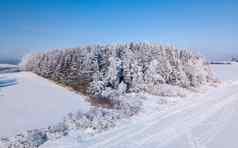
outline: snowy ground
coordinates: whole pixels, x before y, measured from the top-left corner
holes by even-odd
[[[54,83],[40,77],[32,73],[20,72],[21,73],[16,73],[0,74],[0,115],[1,119],[0,128],[0,136],[12,136],[22,131],[39,128],[43,128],[56,123],[63,120],[61,119],[68,113],[80,109],[87,112],[89,105],[80,95],[74,93],[54,84]]]
[[[94,136],[77,138],[77,134],[73,133],[63,138],[53,141],[48,141],[39,148],[80,148],[78,147],[88,148],[162,148],[237,148],[238,126],[238,64],[231,65],[213,65],[216,75],[225,82],[219,87],[205,87],[201,93],[193,93],[185,98],[168,98],[145,95],[148,99],[144,101],[144,106],[139,115],[135,116],[131,119],[121,121],[115,128]],[[50,124],[54,123],[62,118],[68,112],[79,109],[86,111],[89,105],[80,96],[66,90],[48,81],[30,73],[15,73],[13,74],[1,75],[0,81],[5,84],[9,83],[9,87],[0,87],[0,114],[1,118],[0,135],[7,136],[26,129],[46,127]]]
[[[238,68],[238,63],[236,62],[232,63],[234,64],[222,64],[212,65],[213,68],[215,73],[220,80],[223,80],[227,82],[230,81],[237,81],[238,79],[238,70],[237,66]]]
[[[217,65],[213,66],[218,77],[225,81],[222,85],[216,88],[210,88],[205,93],[191,94],[186,98],[169,98],[169,101],[164,101],[162,97],[147,96],[148,100],[146,100],[144,110],[137,116],[128,121],[121,122],[120,125],[115,128],[92,137],[78,138],[73,135],[55,141],[51,141],[40,147],[43,148],[77,148],[79,147],[90,148],[151,148],[222,148],[226,147],[233,148],[237,148],[238,124],[238,75],[238,65],[232,64],[234,65]]]

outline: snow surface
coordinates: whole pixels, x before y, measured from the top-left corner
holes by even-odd
[[[182,98],[169,98],[146,95],[147,99],[144,103],[144,108],[140,114],[129,120],[123,121],[115,128],[91,137],[84,137],[78,138],[76,134],[70,134],[70,135],[55,141],[49,141],[41,146],[41,148],[77,148],[81,147],[88,148],[163,148],[223,148],[227,147],[232,148],[237,148],[238,124],[238,75],[238,67],[237,63],[232,65],[216,65],[212,66],[215,70],[218,77],[225,81],[224,83],[217,87],[211,87],[207,86],[199,93],[191,93],[188,97]]]
[[[228,65],[222,64],[216,64],[212,65],[212,67],[217,77],[221,80],[228,81],[226,82],[237,81],[238,79],[238,63],[236,62],[231,63],[233,64],[226,64]]]
[[[52,82],[38,76],[32,73],[28,72],[20,72],[18,73],[0,74],[0,79],[0,136],[13,136],[20,132],[32,129],[45,128],[62,120],[65,115],[70,112],[74,112],[80,110],[84,112],[88,111],[89,105],[81,95],[69,91],[64,88],[57,85]]]
[[[81,147],[86,148],[175,148],[237,148],[238,126],[238,64],[230,65],[212,65],[216,75],[225,82],[216,87],[204,86],[199,93],[190,93],[186,98],[174,97],[161,97],[143,94],[147,98],[144,102],[143,109],[139,114],[131,118],[119,122],[116,127],[107,131],[91,136],[79,137],[79,131],[72,131],[69,135],[57,140],[47,142],[39,148],[77,148]],[[56,123],[62,119],[67,113],[76,111],[79,109],[83,112],[88,111],[89,105],[82,96],[69,91],[53,83],[34,74],[26,72],[6,74],[0,75],[0,115],[1,119],[0,126],[0,136],[10,136],[24,130],[39,128],[43,128]]]
[[[6,64],[0,64],[0,68],[16,68],[17,66],[18,65]]]

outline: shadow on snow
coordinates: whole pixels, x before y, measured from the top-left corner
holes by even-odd
[[[0,77],[0,88],[5,87],[16,85],[17,83],[16,79],[13,78],[9,79],[11,78]]]

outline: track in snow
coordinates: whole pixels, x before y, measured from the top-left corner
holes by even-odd
[[[164,146],[176,138],[183,135],[188,133],[191,134],[191,130],[199,126],[208,119],[226,107],[230,107],[231,104],[238,100],[238,87],[235,89],[233,94],[225,94],[220,99],[215,98],[196,105],[187,107],[181,110],[175,111],[177,113],[170,113],[164,117],[156,119],[151,120],[153,121],[147,122],[137,123],[132,131],[130,127],[127,129],[123,129],[127,132],[117,132],[112,136],[106,137],[104,135],[100,136],[106,139],[104,140],[100,139],[95,145],[88,147],[92,148],[115,147],[115,148],[122,147],[138,147],[136,148],[143,147],[154,147],[156,144],[156,147],[162,147]],[[201,142],[200,145],[204,145]]]
[[[55,142],[53,145],[47,144],[42,147],[45,148],[76,148],[80,147],[89,148],[163,148],[179,147],[184,148],[206,148],[206,145],[216,137],[226,126],[230,121],[236,108],[238,108],[238,83],[234,82],[221,87],[212,89],[205,94],[196,96],[196,99],[191,98],[192,101],[181,104],[177,106],[176,105],[165,112],[156,112],[147,115],[142,118],[138,118],[133,122],[119,126],[106,132],[97,135],[93,137],[84,139],[79,142],[74,142],[65,140],[60,143]]]

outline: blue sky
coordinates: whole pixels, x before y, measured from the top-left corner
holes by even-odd
[[[200,52],[211,58],[218,58],[238,54],[238,1],[232,0],[138,0],[45,0],[0,0],[0,58],[12,57],[23,54],[27,51],[37,51],[55,48],[75,47],[87,44],[128,42],[133,41],[145,41],[166,44],[172,44],[182,48],[191,48]]]

